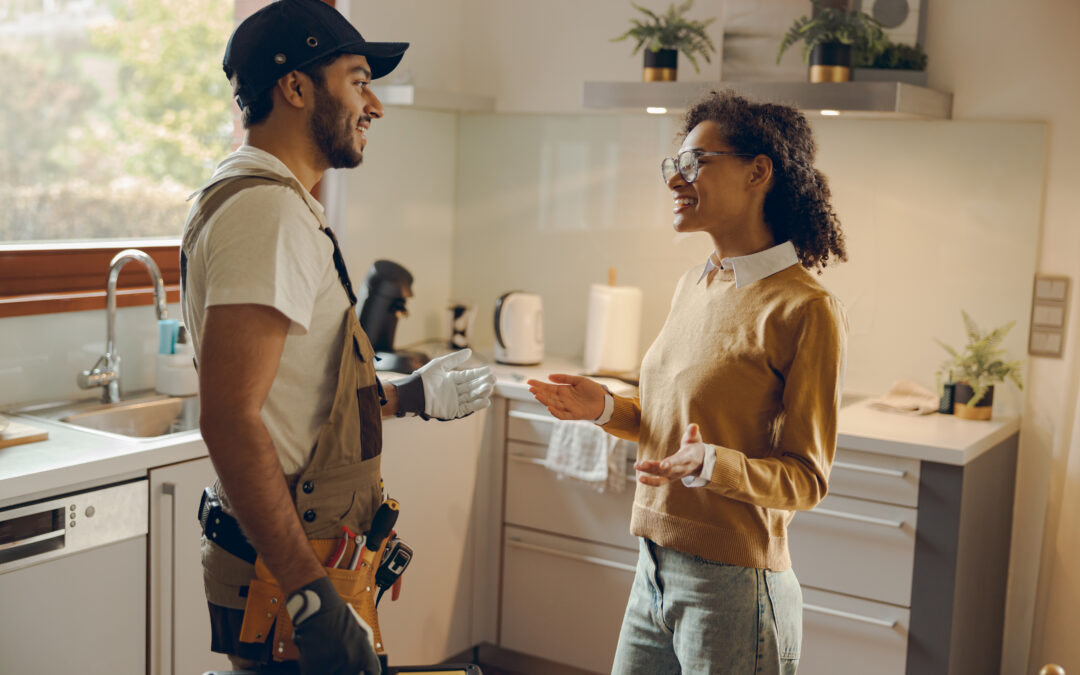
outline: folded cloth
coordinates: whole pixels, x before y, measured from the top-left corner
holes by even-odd
[[[939,409],[940,401],[937,395],[914,382],[909,380],[897,380],[885,395],[869,400],[870,405],[883,410],[912,415],[923,415],[935,412]]]
[[[622,442],[590,421],[556,420],[549,442],[545,462],[547,468],[559,474],[560,478],[567,477],[588,483],[600,493],[610,488],[613,492],[621,492],[625,490],[630,443]]]

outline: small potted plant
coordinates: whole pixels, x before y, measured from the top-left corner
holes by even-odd
[[[673,2],[666,13],[659,14],[632,2],[632,6],[645,15],[645,20],[631,19],[632,28],[610,41],[619,41],[631,38],[637,40],[633,55],[645,46],[643,81],[675,81],[677,74],[677,59],[680,50],[694,66],[696,72],[700,72],[696,55],[700,54],[706,61],[711,63],[710,52],[715,52],[715,46],[704,29],[716,19],[712,18],[702,21],[691,20],[683,17],[693,4],[693,0],[687,0],[676,7]]]
[[[966,312],[962,312],[968,341],[961,351],[936,340],[951,355],[940,367],[937,374],[939,391],[943,389],[944,382],[954,382],[954,414],[962,419],[989,420],[992,414],[994,384],[1010,379],[1022,390],[1023,386],[1020,371],[1022,361],[1005,361],[1005,352],[1000,347],[1001,341],[1016,322],[1011,322],[984,334]]]
[[[787,49],[799,41],[803,42],[803,62],[810,65],[809,78],[811,82],[845,82],[851,80],[851,68],[856,58],[870,64],[885,48],[887,41],[881,23],[863,11],[824,7],[815,0],[812,3],[815,9],[811,17],[803,16],[795,21],[781,41],[777,58],[777,64]]]

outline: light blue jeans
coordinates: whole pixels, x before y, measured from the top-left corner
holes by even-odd
[[[729,675],[795,675],[798,664],[802,634],[802,590],[793,571],[776,572],[709,561],[640,539],[640,550],[635,576],[620,635],[612,669],[613,675],[663,675],[715,673]]]

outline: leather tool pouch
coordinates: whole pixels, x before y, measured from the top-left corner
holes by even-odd
[[[263,643],[270,639],[274,661],[296,660],[299,656],[298,649],[292,639],[293,627],[285,605],[285,595],[260,557],[255,562],[255,576],[250,583],[239,640],[248,643]],[[372,629],[376,652],[384,652],[375,604],[377,591],[375,573],[390,537],[386,537],[376,554],[372,565],[368,566],[361,561],[356,570],[325,568],[330,580],[343,599],[350,604]],[[327,560],[341,539],[313,539],[309,542],[320,560]],[[350,560],[355,544],[350,542],[342,558],[346,561]]]

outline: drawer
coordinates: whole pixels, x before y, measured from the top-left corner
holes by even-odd
[[[803,639],[798,675],[905,675],[909,620],[910,616],[907,609],[861,599],[848,597],[803,586]]]
[[[829,495],[814,510],[797,512],[789,528],[789,545],[793,566],[799,578],[806,584],[814,587],[903,606],[910,606],[916,526],[916,509]]]
[[[507,443],[507,464],[505,521],[509,524],[521,526],[637,550],[637,540],[629,531],[635,486],[632,478],[627,478],[625,491],[621,493],[607,491],[600,493],[588,484],[569,478],[561,478],[542,464],[546,448],[512,441]]]
[[[829,480],[829,494],[833,494],[890,503],[904,506],[917,507],[919,475],[919,460],[868,453],[838,447]]]
[[[510,400],[508,406],[507,439],[547,445],[550,438],[555,418],[548,413],[545,407],[537,402]]]
[[[505,532],[500,631],[500,646],[598,673],[610,672],[622,620],[634,576],[637,553],[600,545],[506,527]]]

